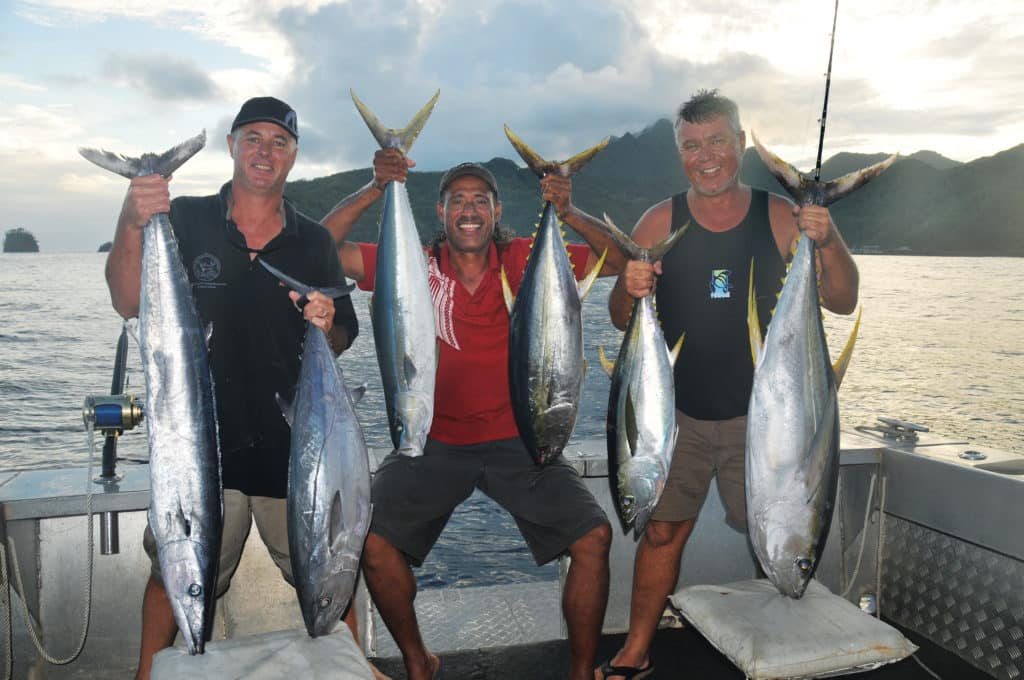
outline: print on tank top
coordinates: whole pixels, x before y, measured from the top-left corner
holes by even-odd
[[[730,298],[734,285],[731,279],[732,271],[728,269],[713,269],[711,272],[711,277],[709,285],[710,299],[725,299]]]

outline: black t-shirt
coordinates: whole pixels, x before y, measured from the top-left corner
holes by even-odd
[[[736,227],[724,232],[710,232],[690,216],[685,193],[673,196],[672,231],[690,222],[687,232],[663,259],[663,273],[656,287],[656,304],[665,337],[671,347],[685,331],[686,336],[674,368],[676,408],[691,417],[703,420],[722,420],[747,414],[754,369],[747,325],[747,312],[751,258],[754,262],[755,292],[763,336],[785,273],[785,263],[778,250],[770,227],[767,192],[753,189],[749,212]]]
[[[244,238],[228,215],[229,181],[216,196],[176,198],[172,203],[170,217],[203,325],[210,329],[210,362],[214,380],[224,488],[238,489],[249,495],[286,498],[290,437],[290,430],[283,417],[276,395],[291,403],[297,382],[306,323],[278,281],[258,263],[260,258],[299,281],[318,288],[344,284],[344,277],[333,239],[323,226],[296,211],[286,199],[283,204],[285,228],[252,259]],[[350,298],[335,298],[335,327],[345,327],[350,341],[357,337],[358,323]]]

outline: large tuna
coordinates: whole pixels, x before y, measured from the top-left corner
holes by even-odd
[[[428,282],[427,261],[411,209],[405,184],[392,181],[385,186],[383,208],[379,231],[374,291],[371,303],[371,316],[377,357],[382,379],[391,438],[396,451],[409,456],[420,456],[432,423],[437,353],[434,310]],[[407,153],[426,122],[439,96],[439,91],[403,130],[387,129],[353,92],[351,96],[359,112],[382,148],[397,148]]]
[[[839,471],[839,420],[837,388],[850,357],[857,330],[856,326],[836,366],[831,366],[819,302],[814,240],[804,237],[799,241],[762,347],[752,282],[748,319],[755,365],[746,439],[746,490],[748,529],[754,551],[765,573],[783,595],[800,598],[817,567],[831,520]],[[827,205],[849,194],[888,168],[896,157],[828,182],[811,181],[762,146],[754,136],[758,154],[799,205]]]
[[[223,505],[213,384],[208,361],[207,342],[167,214],[156,214],[144,227],[138,336],[146,384],[145,408],[149,447],[151,495],[148,520],[156,542],[163,581],[176,621],[191,654],[202,653],[211,622],[223,521]],[[159,155],[149,153],[135,159],[93,149],[79,149],[83,157],[104,168],[128,178],[155,173],[168,176],[205,145],[205,132]]]
[[[281,405],[291,428],[291,437],[287,504],[289,549],[293,576],[304,621],[309,635],[315,637],[330,633],[342,616],[354,592],[359,568],[359,561],[371,517],[369,462],[364,436],[354,410],[353,401],[324,332],[308,323],[304,342],[301,369],[293,403]],[[291,289],[307,296],[314,289],[284,274],[261,259],[261,264]],[[328,297],[336,297],[353,289],[349,287],[322,290]]]
[[[585,369],[582,334],[581,303],[603,265],[604,255],[583,282],[577,285],[557,216],[551,202],[546,202],[517,295],[513,298],[507,279],[502,271],[503,288],[510,315],[509,374],[512,406],[519,433],[537,464],[543,465],[558,457],[568,442],[576,423]],[[549,172],[570,176],[586,164],[607,144],[608,140],[566,161],[557,163],[545,161],[528,147],[505,126],[506,135],[529,167],[540,177]]]
[[[683,341],[682,335],[670,351],[658,320],[652,293],[635,301],[615,364],[611,365],[600,348],[601,361],[611,378],[607,417],[608,480],[612,498],[625,533],[632,527],[636,539],[642,534],[667,481],[678,432],[675,416],[674,380],[673,367]],[[606,218],[608,232],[623,253],[632,259],[653,262],[661,260],[687,230],[683,227],[649,250],[639,247]]]

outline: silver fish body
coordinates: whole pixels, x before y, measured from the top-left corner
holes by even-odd
[[[396,451],[409,456],[420,456],[432,423],[437,356],[436,331],[433,301],[430,293],[426,258],[409,202],[405,184],[393,181],[386,184],[379,232],[374,291],[371,304],[371,317],[377,358],[383,385],[390,435]],[[386,128],[352,92],[352,98],[359,112],[382,148],[398,148],[407,153],[426,122],[438,98],[439,92],[400,130]]]
[[[667,481],[678,432],[675,416],[673,357],[664,338],[651,296],[638,299],[627,326],[611,378],[607,419],[608,477],[612,498],[625,532],[632,528],[636,538],[642,534]]]
[[[223,506],[214,393],[205,334],[167,214],[157,214],[144,227],[138,338],[146,385],[145,407],[149,448],[151,499],[147,518],[157,546],[161,573],[174,616],[191,654],[202,653],[211,622],[223,521]],[[148,153],[138,160],[86,149],[80,151],[90,162],[127,177],[154,173],[169,174],[203,146],[205,134],[184,142],[160,157]]]
[[[377,358],[382,380],[391,439],[396,450],[403,454],[413,456],[421,455],[432,421],[437,355],[434,309],[429,287],[426,260],[413,217],[405,184],[390,182],[385,189],[376,264],[376,276],[371,308],[371,314]]]
[[[795,598],[801,597],[817,566],[830,523],[838,479],[839,421],[837,394],[819,307],[813,241],[801,238],[756,365],[749,408],[746,441],[746,486],[748,530],[755,554],[765,572],[782,594]]]
[[[330,633],[341,618],[354,592],[359,568],[359,561],[371,518],[369,462],[365,439],[341,370],[336,364],[325,334],[319,329],[309,325],[304,346],[299,382],[293,407],[287,510],[290,559],[301,611],[309,636],[316,637]]]
[[[746,436],[746,490],[748,531],[755,553],[765,573],[782,594],[800,599],[818,564],[831,521],[839,471],[839,417],[837,387],[853,349],[856,327],[836,367],[831,366],[822,320],[813,239],[800,238],[761,349],[759,327],[752,289],[748,324],[756,357]],[[810,179],[764,147],[753,133],[754,146],[765,165],[800,206],[828,205],[843,198],[884,172],[896,161],[897,155],[827,182]]]
[[[544,209],[533,245],[510,316],[509,374],[512,408],[519,433],[537,463],[543,465],[558,457],[568,442],[576,423],[583,384],[584,362],[581,310],[581,298],[553,207],[548,202]]]

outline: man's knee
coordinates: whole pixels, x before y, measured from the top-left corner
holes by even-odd
[[[569,550],[572,560],[587,559],[601,559],[607,561],[612,539],[611,525],[606,522],[593,528],[572,544]]]
[[[671,546],[681,549],[692,531],[695,524],[695,519],[680,521],[669,521],[649,520],[641,539],[644,545],[653,549],[661,549]]]

